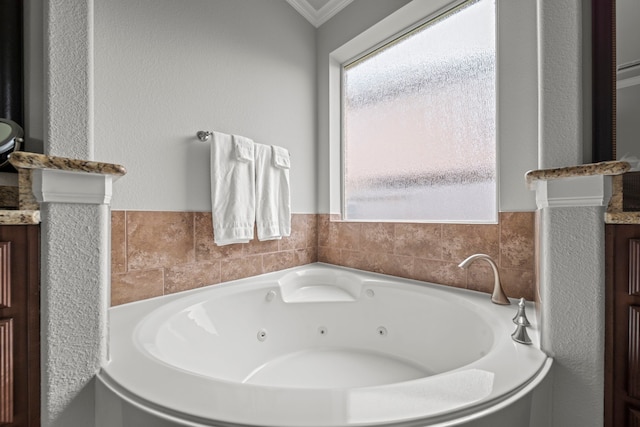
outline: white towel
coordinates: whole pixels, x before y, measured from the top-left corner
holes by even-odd
[[[219,246],[236,243],[246,243],[253,239],[255,216],[255,171],[253,157],[247,160],[247,149],[251,152],[252,157],[253,142],[247,138],[229,135],[213,131],[213,139],[211,143],[211,173],[212,211],[214,235],[214,242]]]
[[[254,148],[256,175],[256,224],[258,239],[262,241],[267,240],[275,240],[291,235],[290,181],[289,177],[290,161],[289,151],[281,147],[255,144]]]
[[[251,139],[236,135],[232,136],[234,147],[235,153],[234,153],[237,160],[243,162],[250,162],[254,160],[254,143]]]

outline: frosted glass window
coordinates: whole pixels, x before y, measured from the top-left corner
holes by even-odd
[[[497,213],[496,154],[496,81],[495,0],[480,0],[469,2],[429,22],[343,68],[343,217],[349,220],[496,222]]]

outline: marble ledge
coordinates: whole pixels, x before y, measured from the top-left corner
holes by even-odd
[[[0,209],[0,225],[16,225],[37,224],[41,223],[39,207],[42,202],[103,204],[109,202],[111,197],[111,185],[112,181],[126,174],[126,169],[121,165],[46,155],[35,153],[18,151],[11,154],[9,161],[18,171],[18,188],[3,188],[1,204],[8,209]],[[15,201],[17,191],[17,207]],[[66,190],[61,193],[60,188]]]
[[[550,181],[564,178],[585,177],[601,175],[612,176],[612,191],[604,218],[604,222],[608,224],[640,224],[640,212],[633,212],[623,211],[622,205],[623,193],[622,175],[630,171],[631,166],[628,162],[622,161],[609,161],[568,167],[549,169],[535,170],[527,172],[525,176],[527,186],[531,189],[535,189],[537,181]]]
[[[13,152],[9,161],[16,169],[41,169],[56,170],[72,172],[81,172],[95,174],[118,176],[122,176],[126,174],[126,170],[124,166],[114,164],[52,156],[27,152]]]
[[[605,224],[640,224],[640,212],[635,212],[607,211],[605,214]]]
[[[0,210],[0,225],[23,225],[40,224],[40,210]]]
[[[547,169],[533,170],[526,173],[525,178],[528,188],[533,189],[535,181],[545,181],[563,178],[578,177],[600,175],[619,175],[623,174],[631,169],[631,165],[627,162],[623,161],[607,161],[603,162],[566,167]]]
[[[614,176],[612,182],[612,195],[606,212],[605,213],[605,224],[640,224],[640,212],[628,211],[623,211],[623,175],[618,176]]]

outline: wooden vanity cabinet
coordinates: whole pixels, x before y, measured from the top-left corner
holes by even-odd
[[[40,426],[40,392],[39,279],[39,225],[0,225],[0,427],[33,427]]]
[[[632,225],[607,224],[606,229],[606,314],[605,337],[605,427],[632,427],[640,426],[640,224]]]

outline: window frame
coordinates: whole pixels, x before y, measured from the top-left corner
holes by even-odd
[[[335,73],[336,62],[339,67],[339,110],[339,209],[341,221],[350,222],[420,223],[488,224],[497,224],[499,220],[500,198],[500,160],[499,103],[499,82],[498,65],[499,45],[498,18],[499,0],[494,0],[495,26],[494,30],[496,63],[495,68],[495,146],[495,207],[492,220],[453,220],[431,219],[351,219],[346,216],[345,172],[346,150],[344,114],[345,109],[344,102],[344,71],[346,67],[391,44],[432,21],[463,7],[474,0],[447,0],[434,3],[428,13],[418,20],[402,27],[402,29],[389,32],[385,37],[354,54],[354,50],[365,45],[367,40],[373,39],[366,31],[347,44],[352,44],[356,46],[346,49],[351,55],[347,55],[339,49],[331,53],[331,71]],[[331,212],[335,211],[334,201],[335,182],[330,184],[332,197]],[[335,85],[335,78],[333,84],[330,77],[330,88]],[[333,141],[333,135],[331,135],[332,145],[335,145]],[[336,105],[330,101],[330,107]],[[336,172],[332,171],[332,178]],[[356,40],[360,37],[364,40]],[[334,110],[329,114],[335,114]]]

